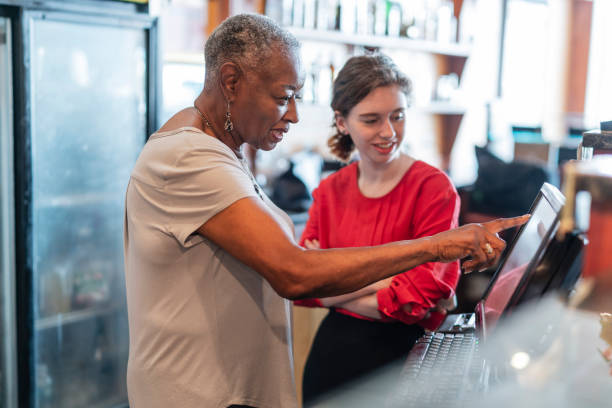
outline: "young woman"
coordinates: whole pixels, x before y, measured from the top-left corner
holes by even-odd
[[[332,105],[335,115],[336,134],[329,139],[331,150],[340,160],[348,161],[356,150],[360,158],[324,180],[314,192],[314,200],[301,241],[306,248],[315,249],[374,246],[394,241],[425,237],[457,227],[460,202],[456,191],[447,176],[437,169],[402,152],[401,147],[406,131],[405,120],[411,84],[388,57],[379,54],[351,58],[341,70],[334,84]],[[298,305],[328,307],[330,311],[319,328],[306,364],[303,383],[304,400],[307,405],[320,395],[344,383],[405,355],[416,339],[422,335],[424,328],[436,328],[444,315],[444,303],[453,298],[460,272],[458,261],[448,263],[429,262],[351,293],[339,296],[298,301]]]

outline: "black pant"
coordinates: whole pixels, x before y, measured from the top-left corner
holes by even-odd
[[[303,380],[303,395],[304,405],[307,406],[325,393],[354,380],[370,372],[394,362],[402,363],[415,341],[425,332],[420,326],[397,323],[385,323],[373,321],[367,321],[342,314],[331,309],[322,322],[316,335],[306,363]],[[402,364],[396,364],[393,369],[399,372]]]

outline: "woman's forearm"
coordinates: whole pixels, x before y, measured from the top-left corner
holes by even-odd
[[[377,282],[376,282],[356,291],[342,295],[329,297],[325,297],[320,299],[320,300],[324,307],[336,306],[349,301],[369,295],[374,294],[380,290],[388,287],[391,283],[393,277],[390,277]]]
[[[363,296],[338,305],[337,306],[357,314],[375,319],[381,319],[382,317],[378,309],[378,302],[376,293],[364,296]]]
[[[336,296],[329,297],[325,297],[320,299],[322,305],[326,307],[337,306],[365,296],[371,295],[371,294],[377,292],[373,285],[370,285],[363,288],[353,292],[347,294]]]
[[[408,241],[402,241],[374,247],[348,248],[321,250],[300,248],[270,213],[268,208],[256,198],[248,197],[236,202],[210,219],[198,229],[199,233],[224,249],[230,254],[262,275],[281,296],[290,299],[319,298],[340,295],[358,290],[370,284],[395,275],[424,263],[434,261],[448,262],[471,254],[472,260],[465,262],[464,267],[478,269],[495,262],[505,245],[494,233],[506,228],[524,223],[528,218],[498,220],[480,225],[472,224],[425,238]],[[492,251],[486,255],[483,248],[486,241],[492,247]]]
[[[305,250],[290,259],[285,266],[285,275],[293,281],[293,288],[296,292],[296,298],[309,298],[316,297],[320,298],[340,295],[359,290],[373,283],[393,276],[423,263],[435,260],[436,254],[434,244],[427,238],[416,240],[404,241],[373,247],[348,248],[324,250]],[[364,289],[367,294],[369,289]]]

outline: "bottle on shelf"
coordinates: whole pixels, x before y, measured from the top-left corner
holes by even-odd
[[[382,36],[386,35],[387,31],[387,0],[375,0],[373,9],[374,15],[374,34],[377,35]]]
[[[417,40],[424,39],[425,35],[425,28],[427,17],[425,5],[422,1],[418,2],[414,2],[410,0],[403,0],[403,9],[406,10],[405,15],[406,33],[406,37]]]
[[[356,18],[357,0],[340,0],[340,31],[346,34],[354,34],[356,31]]]
[[[316,0],[304,0],[304,28],[309,29],[315,29],[316,23]]]
[[[458,25],[458,42],[465,44],[469,44],[473,43],[474,37],[474,30],[477,25],[476,16],[476,7],[475,0],[464,0],[461,9],[460,13],[460,17]]]
[[[356,8],[356,30],[358,34],[364,35],[368,35],[373,33],[373,27],[371,24],[370,12],[371,12],[370,6],[371,2],[363,0],[361,1],[357,1]]]
[[[282,0],[281,9],[282,9],[281,16],[281,24],[284,26],[291,26],[293,23],[293,0]],[[273,6],[269,6],[267,14],[271,14],[271,10],[273,10]]]
[[[439,1],[437,0],[429,0],[427,3],[424,30],[424,39],[428,41],[436,41],[438,22],[437,16],[437,12]]]
[[[303,0],[293,0],[293,14],[292,25],[296,27],[304,27],[304,21],[305,1]]]
[[[316,29],[321,30],[328,30],[333,29],[332,21],[332,17],[334,14],[335,6],[333,9],[333,2],[329,0],[316,0],[316,19],[315,23]],[[335,23],[335,17],[334,20]]]
[[[402,24],[402,12],[403,14],[402,8],[400,4],[396,2],[387,2],[387,35],[391,37],[399,37],[401,32]]]
[[[456,42],[456,20],[454,16],[454,7],[452,1],[443,1],[436,10],[436,15],[437,24],[436,41],[445,43],[448,42]]]

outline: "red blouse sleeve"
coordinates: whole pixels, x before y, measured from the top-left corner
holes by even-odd
[[[438,313],[432,313],[428,319],[423,320],[430,308],[434,307],[439,299],[452,297],[460,276],[459,261],[449,263],[428,263],[421,265],[394,277],[390,286],[377,292],[377,296],[380,313],[384,316],[390,317],[408,324],[418,323],[427,328],[436,328],[444,316]],[[449,180],[442,174],[436,174],[425,180],[419,193],[419,199],[415,204],[413,223],[414,239],[429,236],[458,226],[458,218],[460,206],[460,201],[458,195]],[[409,314],[403,310],[405,305],[410,305],[412,310]]]
[[[303,247],[305,240],[319,239],[319,187],[313,191],[313,201],[309,210],[309,214],[307,222],[300,239],[299,245]],[[294,300],[295,305],[307,307],[324,307],[319,299],[315,298],[310,299]]]

